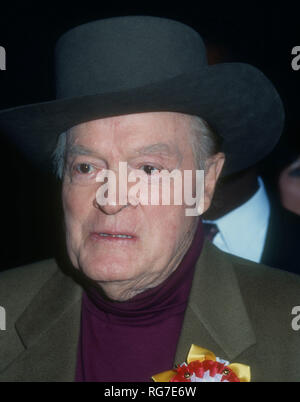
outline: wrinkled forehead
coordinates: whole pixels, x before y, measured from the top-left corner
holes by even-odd
[[[139,152],[147,152],[174,153],[183,152],[188,144],[190,144],[191,120],[191,116],[185,114],[172,112],[148,112],[128,115],[109,117],[82,123],[69,129],[67,139],[68,146],[72,148],[76,147],[79,148],[85,145],[91,145],[95,147],[111,146],[116,147],[122,147],[124,150],[132,148],[139,150]]]

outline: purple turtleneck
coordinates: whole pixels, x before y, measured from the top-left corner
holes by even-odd
[[[161,284],[140,294],[125,302],[117,302],[106,300],[95,289],[83,294],[81,320],[81,325],[75,382],[89,381],[110,382],[139,382],[150,381],[152,375],[173,368],[175,354],[194,273],[195,264],[200,255],[203,243],[203,233],[201,220],[191,245],[177,269]]]

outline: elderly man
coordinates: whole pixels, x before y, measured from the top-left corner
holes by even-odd
[[[300,302],[300,281],[298,277],[225,254],[203,240],[201,218],[187,213],[186,199],[178,204],[171,196],[169,204],[157,203],[132,202],[130,191],[135,184],[129,180],[130,174],[141,179],[140,190],[161,191],[161,181],[154,180],[159,172],[194,172],[190,191],[197,195],[196,171],[205,170],[204,192],[196,204],[198,216],[208,209],[226,156],[225,171],[233,172],[263,158],[275,144],[282,130],[283,112],[281,101],[272,85],[261,72],[250,66],[241,64],[222,64],[208,67],[201,38],[195,31],[178,22],[154,17],[122,17],[93,22],[77,27],[62,36],[56,48],[57,99],[43,104],[25,106],[4,111],[0,115],[0,127],[33,160],[41,166],[46,165],[54,148],[55,169],[62,181],[62,197],[69,262],[60,265],[53,259],[1,273],[0,304],[6,309],[7,329],[0,332],[0,381],[148,381],[152,378],[173,380],[180,371],[173,370],[175,363],[183,363],[192,344],[202,347],[191,360],[196,364],[212,364],[222,368],[217,377],[215,370],[193,373],[184,371],[183,380],[210,378],[247,381],[256,381],[295,381],[299,380],[300,340],[292,313]],[[98,194],[103,185],[110,192],[109,177],[101,184],[98,176],[108,171],[116,177],[114,192],[117,201],[105,203]],[[124,180],[129,188],[124,200],[120,195]],[[173,195],[179,189],[170,181],[170,191]],[[125,180],[120,171],[125,164],[128,175]],[[234,366],[214,356],[244,365]],[[247,367],[246,376],[236,367]],[[171,370],[162,377],[154,375]],[[139,192],[134,201],[141,201]],[[185,194],[184,185],[178,193]]]

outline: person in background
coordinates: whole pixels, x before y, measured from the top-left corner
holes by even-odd
[[[295,273],[300,274],[300,263],[298,257],[298,252],[300,232],[300,217],[296,215],[300,210],[299,160],[283,171],[280,179],[281,203],[278,194],[277,188],[274,184],[275,180],[269,180],[260,173],[264,160],[259,163],[243,169],[242,165],[239,172],[221,177],[217,185],[211,208],[203,216],[204,228],[207,239],[220,249],[237,256]],[[207,41],[208,61],[212,65],[218,62],[229,62],[238,57],[233,50],[229,48],[228,44]]]
[[[300,217],[282,207],[275,189],[259,175],[257,165],[235,174],[221,178],[217,186],[211,208],[204,214],[203,219],[206,236],[219,249],[237,256],[295,273],[300,274],[300,264],[297,256],[298,252],[300,232]]]
[[[279,186],[280,196],[281,202],[284,208],[295,214],[300,215],[300,155],[295,161],[283,169],[280,175],[279,180]]]

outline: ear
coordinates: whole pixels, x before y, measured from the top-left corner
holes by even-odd
[[[204,209],[202,213],[206,212],[209,207],[210,207],[214,193],[217,181],[219,177],[223,167],[225,161],[225,157],[224,153],[219,152],[208,159],[206,163],[206,169],[204,181]]]

